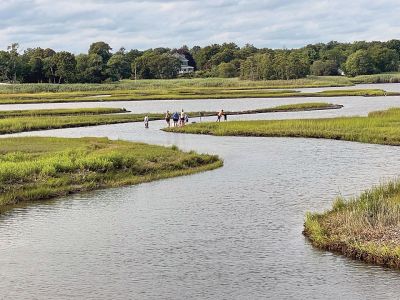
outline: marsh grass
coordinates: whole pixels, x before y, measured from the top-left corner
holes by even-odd
[[[237,78],[228,79],[224,78],[208,78],[186,79],[158,80],[124,80],[119,82],[106,84],[20,84],[0,85],[0,93],[37,93],[46,92],[50,93],[67,92],[82,92],[86,91],[93,92],[98,92],[124,90],[163,90],[167,89],[194,88],[261,88],[265,89],[278,88],[292,88],[313,87],[336,86],[343,86],[352,85],[351,81],[345,77],[325,76],[323,77],[311,76],[307,78],[292,80],[251,81],[245,80],[240,80]]]
[[[46,199],[81,191],[132,184],[180,175],[184,175],[219,167],[223,163],[217,156],[209,155],[201,155],[193,152],[185,153],[176,148],[172,148],[120,141],[111,141],[105,138],[84,138],[76,139],[32,137],[2,139],[0,147],[0,207],[12,205],[20,202]]]
[[[123,101],[160,100],[179,100],[224,99],[253,98],[278,98],[301,97],[318,97],[363,96],[380,96],[389,95],[387,96],[399,95],[396,93],[387,93],[383,90],[372,89],[360,90],[336,90],[311,93],[305,92],[301,93],[297,91],[289,90],[273,90],[262,88],[241,89],[235,88],[231,89],[227,88],[182,88],[180,89],[139,90],[119,90],[111,91],[106,95],[104,91],[96,92],[59,92],[51,93],[47,92],[33,93],[29,94],[25,93],[17,94],[0,94],[0,104],[15,104],[38,103],[56,103],[79,102],[100,102]]]
[[[396,73],[386,73],[380,74],[366,75],[362,75],[351,78],[349,78],[350,81],[355,84],[365,84],[386,83],[399,83],[400,81],[400,73],[394,72]]]
[[[6,134],[30,131],[89,126],[135,122],[142,122],[146,114],[151,121],[164,119],[164,114],[160,113],[125,114],[116,114],[127,111],[123,109],[118,109],[96,108],[94,109],[71,109],[49,110],[8,111],[0,112],[0,134]],[[272,112],[289,111],[328,109],[333,109],[340,108],[341,106],[325,103],[303,103],[301,104],[287,105],[270,108],[245,111],[227,112],[229,114],[251,114]],[[218,112],[208,111],[201,112],[187,112],[190,118],[202,116],[215,116]]]
[[[225,122],[220,124],[214,123],[200,123],[180,128],[173,128],[167,129],[170,131],[199,134],[242,136],[288,137],[324,138],[376,144],[395,145],[400,145],[400,108],[393,108],[388,110],[384,111],[370,113],[368,117],[343,117],[337,118],[315,119],[282,120],[242,121]]]
[[[303,97],[363,96],[393,95],[380,90],[373,89],[369,90],[343,90],[312,93],[305,92],[301,93],[292,89],[307,87],[351,86],[352,82],[348,78],[331,76],[321,77],[310,76],[306,78],[296,80],[256,81],[243,81],[236,78],[232,79],[211,78],[207,79],[185,79],[163,80],[140,80],[136,81],[126,80],[117,83],[103,84],[24,84],[0,85],[0,104],[83,102],[114,101],[125,101],[187,99],[213,99],[258,98]]]
[[[20,110],[0,111],[0,118],[25,117],[51,116],[64,116],[85,115],[93,115],[112,114],[116,114],[129,112],[123,108],[81,108],[79,109],[47,109],[25,110]]]
[[[400,180],[396,180],[376,187],[363,193],[358,197],[347,200],[339,197],[335,202],[331,210],[321,214],[307,214],[304,227],[304,234],[310,239],[314,246],[328,250],[340,252],[345,255],[350,257],[368,262],[391,267],[400,268]]]

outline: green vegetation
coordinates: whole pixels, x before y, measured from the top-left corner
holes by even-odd
[[[24,117],[53,116],[62,116],[85,115],[90,115],[113,114],[124,113],[129,112],[125,109],[117,108],[82,108],[78,109],[48,109],[26,110],[20,110],[0,111],[0,118]]]
[[[359,41],[352,43],[341,43],[335,42],[311,44],[298,49],[279,49],[257,48],[250,44],[240,47],[234,43],[213,44],[205,47],[195,46],[190,49],[186,46],[177,49],[173,49],[160,47],[143,51],[135,49],[127,51],[123,47],[113,53],[110,45],[102,41],[91,44],[87,52],[77,55],[64,51],[57,52],[52,49],[34,48],[29,48],[21,52],[17,43],[8,46],[7,51],[0,51],[0,82],[38,83],[42,82],[61,83],[101,83],[117,81],[130,78],[147,79],[169,79],[178,77],[183,59],[187,60],[189,66],[194,67],[195,73],[182,75],[189,77],[239,77],[243,79],[258,80],[292,79],[305,77],[309,75],[338,75],[343,71],[350,76],[399,71],[400,40],[392,40],[385,42],[376,41],[372,42]]]
[[[365,84],[386,83],[399,83],[400,81],[400,73],[382,73],[384,74],[365,75],[357,76],[349,79],[355,84]]]
[[[225,111],[225,114],[230,115],[234,115],[253,114],[261,113],[284,112],[307,111],[315,110],[338,109],[342,108],[342,105],[337,105],[328,103],[318,102],[309,102],[311,103],[306,103],[290,104],[277,106],[275,107],[260,109],[241,111]],[[216,114],[215,113],[209,112],[201,112],[205,115],[211,116]],[[190,113],[195,116],[199,113]]]
[[[96,92],[93,94],[107,94],[111,91],[139,92],[156,91],[187,89],[220,88],[225,89],[287,89],[313,87],[346,86],[353,85],[349,78],[336,76],[310,76],[306,78],[289,80],[274,80],[262,81],[240,80],[237,78],[202,78],[184,79],[162,80],[123,80],[119,82],[98,84],[52,84],[46,83],[8,84],[0,85],[0,94],[23,94],[46,93],[83,92]]]
[[[201,171],[213,169],[221,166],[222,162],[217,156],[197,154],[193,152],[186,153],[179,150],[175,147],[169,148],[138,143],[133,143],[122,141],[111,141],[105,138],[83,138],[77,139],[25,137],[2,139],[0,147],[0,207],[4,209],[21,202],[42,200],[72,193],[104,188],[135,184],[170,177],[190,174]]]
[[[170,131],[189,133],[207,134],[216,135],[261,136],[272,137],[276,136],[285,137],[297,137],[322,138],[390,145],[400,145],[400,109],[396,108],[385,111],[370,113],[368,117],[349,117],[318,119],[281,120],[265,121],[240,121],[221,123],[203,123],[195,124],[181,128],[171,128]]]
[[[319,248],[341,253],[349,257],[367,262],[390,267],[400,268],[400,239],[399,235],[400,225],[400,181],[395,181],[374,188],[365,192],[358,197],[347,200],[340,198],[336,199],[332,209],[322,214],[307,214],[305,224],[304,234],[309,238],[313,245]]]
[[[336,77],[310,77],[306,79],[283,81],[242,81],[235,79],[195,79],[191,80],[179,79],[175,80],[153,81],[146,80],[137,82],[137,87],[133,81],[125,81],[119,84],[99,85],[54,85],[50,84],[34,85],[0,85],[0,104],[48,103],[81,102],[118,101],[163,100],[204,99],[226,99],[249,98],[272,98],[295,97],[319,97],[352,96],[368,96],[399,95],[399,93],[387,93],[383,90],[375,89],[355,90],[357,89],[324,91],[315,93],[281,89],[285,87],[294,88],[304,86],[309,87],[328,86],[339,86],[351,83],[346,78]],[[132,89],[119,89],[124,87]],[[48,87],[50,91],[44,92]],[[82,91],[73,91],[75,89]]]
[[[0,119],[0,134],[6,134],[30,131],[78,127],[112,124],[135,122],[142,122],[145,114],[123,114],[121,115],[78,115],[62,116],[64,115],[56,116],[43,116],[35,117],[31,116],[13,117]]]
[[[0,134],[8,134],[29,131],[53,129],[77,127],[111,124],[135,122],[142,122],[145,116],[149,116],[149,120],[160,120],[164,119],[164,113],[122,114],[101,114],[101,112],[123,112],[126,110],[120,109],[95,109],[72,109],[48,110],[8,111],[0,112]],[[284,111],[314,110],[329,109],[336,109],[343,106],[326,103],[303,103],[301,104],[287,105],[263,109],[251,110],[245,111],[225,112],[230,115],[247,114],[251,114]],[[203,111],[201,112],[187,112],[189,117],[209,116],[215,116],[218,112],[210,111]]]
[[[369,190],[356,198],[347,200],[340,198],[336,199],[331,210],[321,214],[307,214],[304,233],[311,241],[314,246],[324,249],[341,253],[350,257],[372,263],[391,267],[400,268],[400,239],[399,235],[400,227],[400,179]],[[271,121],[250,121],[195,124],[181,128],[173,128],[165,130],[177,132],[220,135],[299,137],[334,139],[368,143],[400,146],[400,108],[394,108],[384,111],[371,112],[367,117],[348,117],[328,119],[289,120]]]

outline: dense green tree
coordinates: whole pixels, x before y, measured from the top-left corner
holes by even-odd
[[[321,76],[325,76],[338,75],[338,66],[335,60],[318,60],[316,62],[315,60],[311,66],[311,73],[312,75]]]
[[[55,75],[58,79],[58,83],[65,82],[73,82],[73,81],[75,77],[76,65],[76,61],[75,56],[71,53],[64,51],[56,53],[51,59],[53,60],[53,61],[55,65]]]
[[[109,44],[108,44],[104,42],[101,41],[91,44],[88,52],[89,55],[93,55],[93,54],[101,56],[104,64],[106,64],[111,57],[112,55],[111,51],[112,49]]]
[[[117,81],[125,78],[129,78],[131,74],[131,67],[125,56],[126,55],[119,53],[121,54],[114,54],[107,63],[107,73],[112,81]]]
[[[147,79],[166,79],[175,78],[178,74],[181,64],[179,60],[175,57],[169,53],[165,53],[161,54],[154,52],[147,52],[136,59],[132,66],[132,69],[136,68],[138,78]]]
[[[237,69],[234,63],[230,62],[228,63],[222,62],[218,67],[218,76],[224,78],[230,78],[237,77],[238,75]]]
[[[345,68],[346,74],[350,75],[351,76],[355,76],[365,74],[371,74],[374,72],[374,68],[372,60],[370,56],[366,50],[357,50],[357,51],[349,56],[345,64]]]
[[[11,78],[10,59],[10,53],[6,51],[0,51],[0,82],[9,81]]]
[[[9,53],[9,60],[10,58],[9,65],[9,72],[11,75],[10,81],[15,82],[17,81],[17,74],[19,67],[19,55],[18,51],[19,45],[18,43],[12,43],[11,45],[7,47],[7,49]]]
[[[370,56],[375,69],[375,73],[386,72],[397,71],[399,68],[399,55],[395,50],[386,48],[381,45],[374,45],[368,49],[368,53]]]

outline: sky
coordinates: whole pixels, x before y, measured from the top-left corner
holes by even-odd
[[[400,6],[398,0],[207,0],[150,0],[146,1],[136,0],[0,0],[0,49],[6,49],[9,44],[18,41],[21,50],[32,47],[52,48],[58,51],[63,50],[79,53],[87,52],[90,44],[96,41],[106,41],[116,51],[122,46],[128,49],[144,49],[160,47],[176,48],[185,45],[191,47],[196,45],[203,46],[215,43],[234,42],[241,46],[247,43],[260,47],[277,48],[297,48],[312,43],[332,41],[349,42],[356,40],[387,40],[400,37]]]

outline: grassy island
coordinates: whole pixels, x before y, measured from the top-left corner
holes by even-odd
[[[279,120],[239,121],[216,123],[207,122],[194,124],[184,127],[165,129],[165,130],[184,133],[236,136],[254,136],[277,137],[296,137],[319,138],[342,140],[367,143],[391,145],[400,145],[400,108],[394,108],[384,111],[380,111],[371,113],[366,117],[343,117],[337,118],[315,119]]]
[[[341,253],[350,257],[372,263],[391,267],[400,268],[400,179],[374,188],[355,198],[347,200],[340,198],[336,199],[331,210],[321,214],[307,214],[305,224],[304,234],[309,238],[313,245],[319,248]],[[333,139],[359,142],[400,146],[400,108],[394,108],[384,111],[371,112],[367,117],[348,117],[325,119],[264,121],[245,121],[218,123],[207,123],[195,124],[180,128],[167,129],[176,132],[219,135],[244,136],[287,137],[300,137]]]
[[[307,213],[304,229],[304,233],[309,239],[313,245],[319,248],[339,253],[352,258],[379,265],[396,268],[400,268],[400,181],[395,181],[371,189],[365,192],[358,197],[347,200],[340,198],[336,199],[331,210],[321,214],[315,213]]]
[[[146,114],[150,120],[160,120],[164,119],[164,113],[134,114],[126,114],[126,109],[110,108],[90,108],[86,109],[30,110],[25,111],[21,110],[15,111],[4,111],[0,112],[0,134],[6,134],[30,131],[41,130],[90,126],[112,124],[135,122],[142,122]],[[251,114],[273,112],[291,111],[312,110],[337,109],[343,106],[326,103],[300,103],[302,104],[284,105],[271,108],[243,111],[226,112],[231,115],[244,114]],[[208,111],[201,112],[188,112],[189,117],[198,117],[200,113],[204,116],[215,116],[218,112]]]
[[[112,187],[135,184],[165,178],[195,173],[216,168],[222,166],[222,161],[216,156],[182,152],[175,147],[169,148],[144,144],[121,141],[111,141],[105,138],[81,138],[77,139],[67,138],[24,137],[2,139],[0,147],[0,208],[5,209],[21,202],[42,200],[77,192]]]
[[[302,92],[291,90],[275,90],[260,88],[179,88],[167,90],[158,89],[154,90],[122,90],[83,92],[50,92],[11,94],[0,94],[0,104],[17,104],[40,103],[59,103],[82,102],[100,102],[123,101],[160,100],[191,100],[214,99],[262,98],[281,98],[304,97],[331,97],[354,96],[376,97],[377,96],[390,96],[399,95],[399,93],[389,92],[379,89],[364,89],[334,90],[318,92]]]
[[[112,114],[116,114],[129,112],[123,108],[81,108],[79,109],[46,109],[24,110],[18,110],[0,111],[0,118],[25,117],[51,116],[65,116],[86,115],[91,115]]]
[[[367,96],[399,95],[396,93],[389,93],[379,89],[368,89],[362,90],[350,88],[353,84],[350,78],[335,76],[310,76],[306,78],[291,80],[280,80],[258,81],[240,80],[236,78],[230,79],[215,78],[203,79],[144,80],[133,81],[128,79],[120,82],[103,84],[20,84],[0,85],[0,104],[47,103],[80,102],[115,101],[167,100],[194,99],[192,100],[209,99],[263,98],[302,97]],[[312,87],[331,87],[334,86],[350,86],[345,90],[334,90],[318,92],[300,92],[293,89]],[[358,81],[366,80],[373,80],[368,77],[364,79],[358,79]]]

